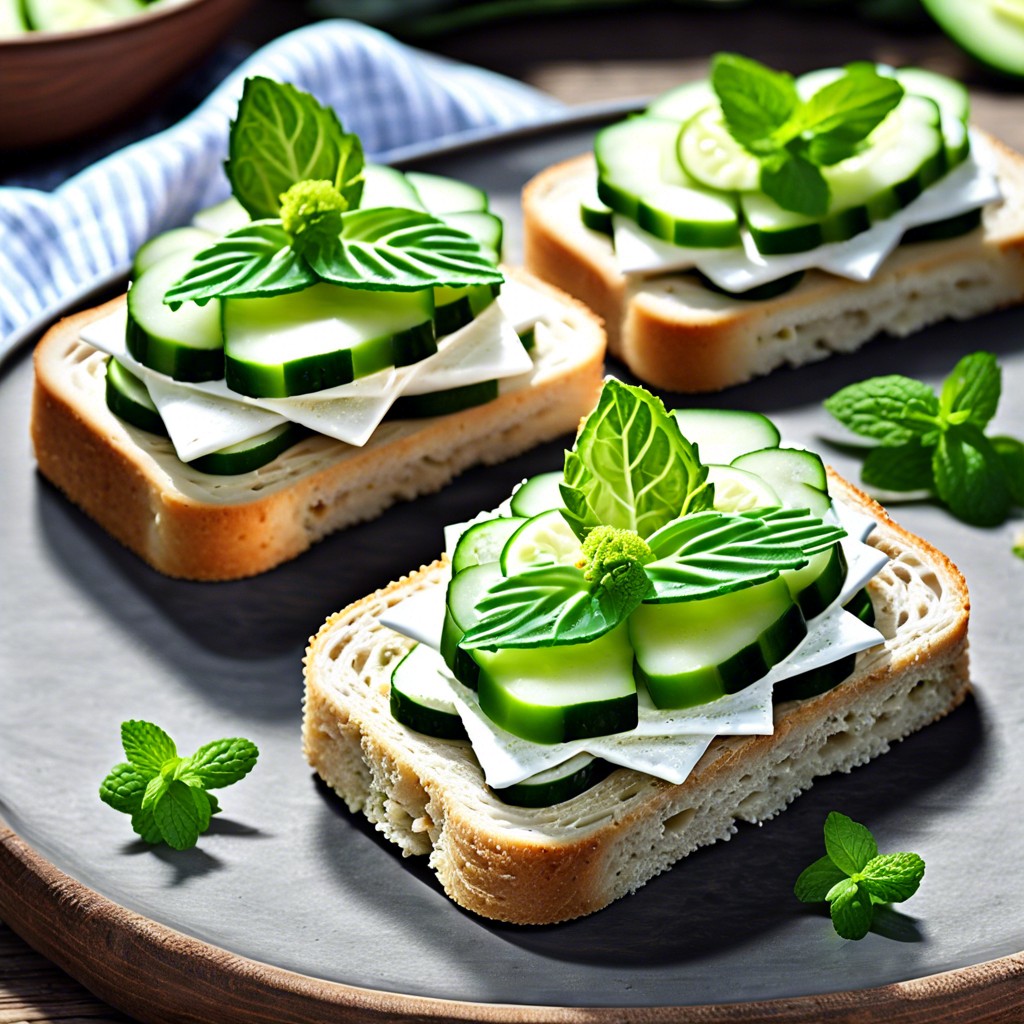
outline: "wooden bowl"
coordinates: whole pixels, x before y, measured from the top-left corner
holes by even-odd
[[[195,62],[218,41],[248,5],[251,0],[186,0],[151,12],[92,29],[58,33],[33,32],[0,41],[0,149],[14,149],[65,140],[84,133],[129,110]]]

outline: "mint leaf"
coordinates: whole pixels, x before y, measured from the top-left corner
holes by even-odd
[[[184,300],[202,302],[214,297],[266,297],[298,291],[317,282],[318,278],[299,254],[292,248],[291,239],[279,222],[266,220],[254,222],[232,232],[195,256],[186,274],[165,293],[164,302],[176,309]]]
[[[179,780],[173,780],[152,808],[153,819],[162,839],[174,849],[183,850],[195,846],[198,838],[209,826],[211,810],[209,802],[204,792]]]
[[[801,155],[790,153],[787,157],[763,163],[760,176],[760,189],[784,209],[812,217],[822,217],[828,210],[831,196],[829,187],[819,168]]]
[[[353,208],[359,205],[362,189],[363,152],[358,138],[345,133],[334,111],[321,105],[311,96],[290,85],[259,77],[246,79],[236,118],[231,127],[229,142],[229,158],[225,167],[234,194],[254,219],[277,217],[280,207],[280,196],[296,183],[308,179],[330,180]]]
[[[760,520],[770,528],[773,544],[798,548],[806,558],[830,547],[847,535],[842,527],[824,521],[807,509],[795,508],[760,508],[739,513],[744,517]]]
[[[870,929],[873,916],[873,907],[869,893],[861,886],[848,880],[850,884],[830,900],[830,913],[836,932],[845,939],[858,940],[864,937]]]
[[[711,83],[719,99],[727,128],[732,136],[743,145],[758,151],[758,144],[767,151],[777,148],[768,141],[775,131],[785,124],[799,102],[792,76],[782,72],[777,72],[756,61],[735,54],[721,53],[712,58]]]
[[[1006,485],[1014,504],[1020,507],[1024,507],[1024,443],[1012,437],[1006,436],[997,436],[989,439],[1002,465]]]
[[[252,770],[258,758],[258,750],[252,742],[243,738],[230,738],[218,740],[200,747],[191,757],[184,760],[176,772],[176,778],[194,777],[206,789],[221,788],[237,782]]]
[[[892,446],[881,446],[870,451],[865,460],[860,474],[863,482],[874,487],[897,492],[902,491],[933,490],[932,449],[923,445],[919,440],[913,440]]]
[[[155,845],[162,842],[162,836],[155,822],[152,806],[132,812],[131,824],[134,831],[148,844]]]
[[[707,484],[707,469],[699,463],[695,448],[684,438],[674,417],[667,413],[661,400],[640,389],[609,378],[604,384],[596,409],[587,417],[572,451],[566,453],[562,496],[567,508],[562,513],[581,540],[594,526],[605,525],[634,531],[645,539],[661,527],[684,514],[711,507],[714,492]]]
[[[848,880],[848,876],[833,863],[827,855],[820,858],[802,871],[794,886],[794,893],[801,902],[825,902],[829,892],[840,882]]]
[[[878,855],[877,845],[870,831],[863,825],[838,812],[833,811],[828,815],[824,827],[824,835],[826,852],[836,866],[848,875],[852,875],[862,870],[866,864]]]
[[[503,276],[474,238],[425,213],[397,208],[383,208],[350,211],[341,215],[342,229],[340,237],[314,236],[302,249],[311,269],[324,281],[359,289],[395,291],[418,290],[439,285],[454,286],[502,283]]]
[[[102,800],[116,810],[126,813],[133,814],[141,808],[142,801],[147,785],[148,779],[138,768],[131,764],[124,763],[115,766],[100,785],[99,795]]]
[[[847,159],[854,155],[862,148],[858,143],[849,141],[842,132],[837,132],[817,135],[808,141],[804,148],[805,157],[817,166],[828,167]]]
[[[966,415],[966,421],[983,430],[996,413],[1001,393],[1001,371],[994,355],[987,352],[977,352],[964,357],[956,365],[943,384],[940,396],[940,406],[943,415],[948,421],[952,416],[955,423],[959,418],[956,414]]]
[[[883,903],[901,902],[911,897],[917,890],[924,875],[925,865],[921,857],[913,853],[896,853],[877,856],[870,860],[860,872],[860,884],[874,898]]]
[[[936,423],[929,421],[929,417],[938,417],[939,402],[931,388],[919,381],[900,375],[887,375],[872,378],[843,388],[825,401],[824,406],[836,419],[853,432],[875,439],[886,445],[902,444],[921,437],[935,429]]]
[[[129,720],[121,724],[121,739],[127,760],[148,778],[160,770],[165,762],[176,755],[176,748],[172,739],[159,727],[149,722],[138,720]]]
[[[993,526],[1003,522],[1008,514],[1012,503],[1002,461],[989,441],[976,426],[970,423],[947,428],[941,436],[933,455],[933,468],[936,492],[943,502],[956,517],[969,524],[980,526]]]
[[[151,810],[168,789],[172,780],[161,773],[151,778],[148,783],[145,789],[140,806],[144,810],[149,809]]]
[[[793,135],[808,133],[818,136],[828,136],[831,141],[852,144],[862,141],[883,121],[902,99],[904,90],[894,78],[882,76],[865,64],[848,67],[845,74],[817,91],[802,106],[787,128]]]

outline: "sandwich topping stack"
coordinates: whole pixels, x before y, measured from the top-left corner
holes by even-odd
[[[606,320],[612,351],[650,383],[684,392],[718,390],[787,364],[796,365],[855,348],[882,331],[902,336],[944,317],[965,318],[1024,299],[1024,172],[1020,158],[969,124],[969,95],[961,84],[928,70],[859,64],[813,72],[795,79],[733,54],[716,56],[709,79],[685,84],[656,99],[644,113],[599,131],[592,155],[543,171],[524,191],[526,262],[531,269],[586,301]]]
[[[893,526],[879,508],[827,471],[814,453],[780,446],[778,430],[758,413],[681,410],[672,415],[649,393],[609,379],[561,472],[530,478],[497,510],[448,530],[446,559],[332,617],[313,641],[307,656],[305,746],[312,765],[354,810],[361,810],[407,853],[428,853],[450,896],[486,916],[535,924],[584,914],[635,888],[697,846],[728,835],[736,818],[760,820],[778,812],[819,773],[854,766],[957,705],[966,691],[966,593],[958,573],[941,555]],[[921,696],[901,707],[903,696],[921,685]]]

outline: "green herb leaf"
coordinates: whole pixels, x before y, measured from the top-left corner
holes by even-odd
[[[255,765],[258,757],[258,750],[252,742],[243,738],[230,738],[214,741],[199,748],[191,757],[184,760],[176,773],[177,778],[194,777],[205,789],[221,788],[237,782],[250,772]]]
[[[102,800],[115,809],[124,813],[135,814],[141,807],[142,801],[149,779],[135,766],[126,762],[115,766],[100,785],[99,795]]]
[[[740,143],[757,151],[759,142],[766,149],[774,149],[773,145],[764,146],[774,133],[787,122],[799,102],[792,76],[782,72],[777,72],[756,61],[732,53],[719,53],[712,59],[711,83],[719,99],[729,132]]]
[[[850,875],[860,872],[866,864],[878,855],[877,845],[870,831],[863,825],[838,812],[833,811],[828,815],[824,827],[824,836],[826,852],[838,869]]]
[[[873,916],[873,907],[869,893],[863,887],[847,880],[851,883],[830,900],[830,912],[835,931],[845,939],[858,940],[864,937],[870,929]]]
[[[122,723],[121,728],[122,745],[129,762],[143,774],[147,779],[160,770],[165,762],[176,755],[176,748],[172,739],[159,727],[149,722],[138,720],[130,720]]]
[[[151,778],[147,784],[140,806],[142,810],[152,809],[159,800],[166,792],[170,785],[172,779],[170,779],[161,772],[161,773]]]
[[[134,831],[148,844],[155,845],[163,841],[160,831],[156,824],[152,807],[149,807],[132,812],[131,824]]]
[[[760,176],[760,189],[784,209],[812,217],[821,217],[828,211],[831,195],[828,184],[819,168],[801,155],[791,154],[786,158],[763,163]]]
[[[642,599],[633,589],[602,585],[592,587],[581,570],[572,566],[547,566],[526,571],[493,584],[477,607],[483,619],[464,633],[460,646],[465,649],[508,647],[525,648],[589,642],[604,635],[625,620]]]
[[[846,530],[840,526],[825,521],[804,508],[760,508],[739,513],[744,517],[760,520],[770,528],[774,544],[781,546],[798,548],[806,558],[828,548],[847,535]]]
[[[884,903],[902,902],[911,897],[917,890],[924,875],[925,865],[921,857],[913,853],[895,853],[876,856],[868,862],[860,872],[860,883],[874,899]]]
[[[977,352],[964,357],[956,365],[943,384],[940,396],[940,408],[945,419],[956,422],[959,414],[966,416],[966,421],[983,430],[996,413],[1001,393],[1001,371],[994,355],[987,352]]]
[[[308,179],[330,180],[353,209],[359,205],[362,189],[363,152],[358,137],[345,133],[334,111],[321,105],[311,96],[289,85],[258,76],[246,80],[236,119],[231,128],[226,171],[234,194],[254,219],[277,217],[280,207],[280,196],[296,183]]]
[[[1002,465],[1003,469],[1005,482],[1014,504],[1020,507],[1024,507],[1024,443],[1015,438],[1006,436],[997,436],[989,439]]]
[[[820,858],[802,871],[794,886],[794,893],[801,902],[821,902],[826,900],[829,893],[840,882],[848,880],[848,876],[833,863],[827,855]]]
[[[195,846],[198,838],[209,826],[211,810],[209,802],[204,792],[179,780],[173,780],[152,808],[154,822],[163,840],[174,849],[183,850]]]
[[[342,231],[340,237],[314,236],[303,247],[303,253],[313,271],[324,281],[359,289],[397,291],[418,290],[439,285],[454,286],[502,283],[503,277],[474,238],[425,213],[396,208],[349,211],[341,215]]]
[[[674,417],[667,413],[661,400],[640,389],[609,378],[605,383],[597,406],[584,423],[573,450],[566,453],[562,496],[567,508],[562,513],[581,540],[594,526],[605,525],[634,531],[645,539],[665,524],[686,513],[711,507],[714,491],[707,483],[707,469],[699,463],[694,447],[683,436]]]
[[[994,526],[1004,521],[1011,507],[1011,498],[1002,461],[988,440],[977,427],[969,422],[946,429],[942,434],[933,455],[933,470],[937,494],[955,516],[967,523],[979,526]]]
[[[265,220],[254,222],[234,231],[196,255],[186,274],[167,291],[163,301],[175,309],[185,300],[202,302],[215,297],[265,297],[298,291],[317,282],[318,278],[299,253],[292,248],[290,237],[278,221]]]
[[[828,136],[830,140],[854,144],[863,140],[878,126],[899,103],[904,93],[902,86],[893,78],[879,75],[875,69],[867,65],[848,66],[845,74],[817,91],[800,108],[787,129],[795,134],[809,133],[818,136]]]
[[[870,451],[865,460],[861,473],[862,480],[871,486],[895,492],[925,490],[930,491],[934,489],[932,465],[932,449],[925,446],[918,440],[913,440],[892,446],[881,446]]]
[[[856,433],[875,439],[886,445],[899,445],[923,436],[935,429],[936,423],[928,421],[928,417],[938,418],[939,403],[932,389],[922,382],[900,375],[888,375],[876,377],[845,387],[825,401],[825,408],[846,427]]]
[[[822,167],[832,166],[855,155],[862,148],[861,144],[847,140],[842,132],[817,135],[807,142],[804,150],[806,157],[812,163]]]

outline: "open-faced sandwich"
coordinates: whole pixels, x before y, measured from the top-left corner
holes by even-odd
[[[853,769],[958,705],[967,693],[967,592],[961,575],[944,555],[894,523],[882,508],[828,470],[812,452],[781,446],[777,428],[759,413],[684,410],[671,414],[649,393],[609,379],[560,471],[529,478],[501,508],[448,530],[445,557],[332,616],[312,640],[306,658],[304,745],[309,762],[354,812],[361,812],[407,855],[425,855],[453,900],[486,917],[520,923],[550,923],[590,913],[637,888],[697,847],[731,836],[737,820],[760,822],[777,814],[819,775]]]
[[[644,381],[683,392],[713,391],[749,380],[786,364],[797,365],[854,349],[881,332],[902,336],[945,318],[965,319],[1024,300],[1024,159],[969,123],[968,93],[960,84],[934,72],[859,64],[813,72],[795,79],[743,58],[724,54],[714,58],[710,79],[685,84],[659,97],[641,114],[599,131],[592,155],[581,156],[542,171],[524,190],[525,266],[582,300],[605,320],[610,349]]]
[[[376,516],[393,502],[436,490],[473,463],[495,463],[574,429],[596,400],[602,371],[605,335],[583,306],[522,271],[499,268],[503,226],[481,190],[451,179],[365,164],[359,141],[309,95],[265,79],[248,80],[230,136],[231,200],[198,215],[193,225],[160,235],[138,250],[127,296],[61,322],[44,337],[36,351],[32,434],[39,470],[100,524],[159,571],[175,576],[217,581],[259,573],[295,556],[334,529]]]

